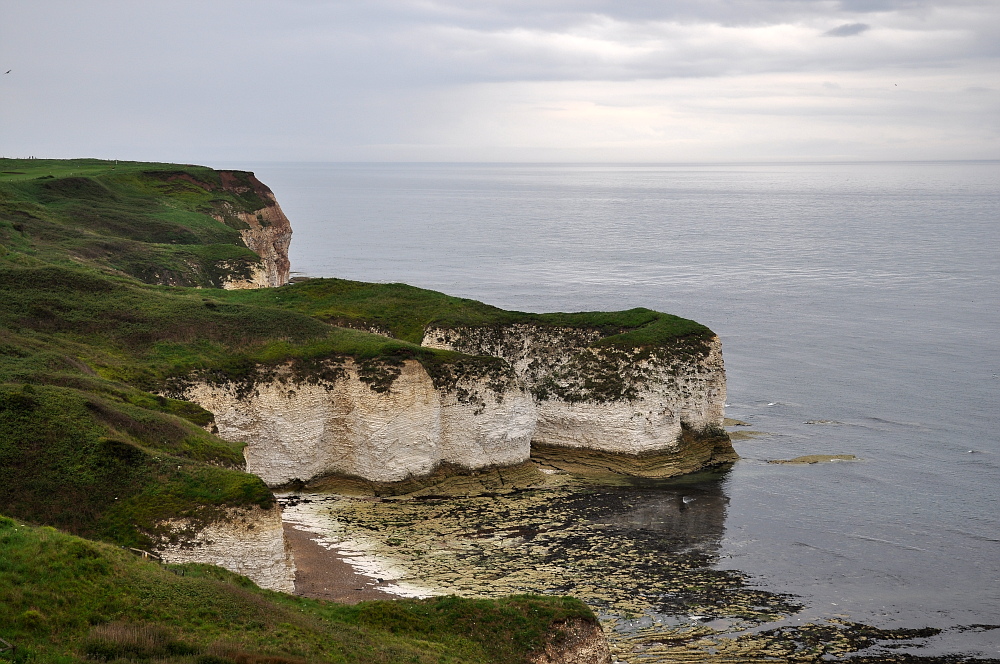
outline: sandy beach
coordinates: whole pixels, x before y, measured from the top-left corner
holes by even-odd
[[[342,559],[341,555],[335,550],[328,549],[316,543],[310,533],[285,522],[284,527],[285,536],[294,557],[296,567],[295,582],[295,593],[302,596],[345,603],[355,603],[368,600],[398,599],[398,596],[380,590],[377,582],[354,571],[353,567]]]

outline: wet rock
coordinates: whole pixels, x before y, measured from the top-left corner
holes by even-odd
[[[844,461],[857,461],[858,459],[855,455],[847,454],[830,455],[820,454],[814,455],[805,455],[786,460],[770,460],[769,463],[776,464],[788,464],[799,465],[831,462]]]

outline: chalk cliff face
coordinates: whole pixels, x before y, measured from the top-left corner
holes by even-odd
[[[518,464],[531,457],[550,458],[560,449],[577,450],[577,462],[634,475],[666,478],[737,458],[721,426],[726,387],[721,345],[717,336],[698,341],[684,340],[648,349],[590,345],[602,336],[597,330],[521,324],[488,328],[427,329],[422,345],[474,355],[501,358],[490,365],[453,363],[433,366],[433,376],[416,360],[375,367],[346,358],[329,360],[304,372],[289,365],[262,371],[250,384],[192,379],[179,395],[213,412],[220,437],[245,443],[246,468],[273,487],[336,473],[385,483],[426,475],[445,463],[468,469]]]
[[[532,441],[536,446],[551,446],[633,456],[664,455],[688,457],[690,471],[735,455],[721,431],[726,390],[721,344],[717,337],[693,345],[680,339],[676,345],[647,349],[589,345],[602,336],[597,330],[520,325],[483,328],[427,329],[422,345],[472,354],[488,354],[507,359],[537,399],[537,425]],[[691,444],[707,436],[720,439],[709,446]]]
[[[170,533],[157,548],[163,560],[169,563],[204,563],[217,565],[248,577],[263,588],[285,592],[293,592],[295,567],[284,538],[280,507],[275,506],[268,510],[255,506],[244,508],[231,508],[220,518],[206,525],[196,523],[188,519],[177,519],[167,522]]]
[[[488,378],[474,374],[431,377],[421,364],[410,359],[395,367],[383,367],[389,374],[373,379],[371,369],[350,359],[329,360],[321,371],[323,378],[297,375],[290,366],[279,367],[250,386],[232,383],[191,382],[182,396],[213,412],[220,437],[245,443],[246,468],[272,486],[334,473],[379,481],[396,481],[427,474],[444,463],[468,469],[515,464],[528,459],[535,420],[535,404],[523,385],[510,373]]]
[[[261,266],[253,270],[247,278],[227,280],[222,286],[227,289],[263,288],[280,286],[288,282],[290,271],[288,253],[292,232],[290,223],[278,204],[271,190],[251,174],[238,179],[232,171],[220,171],[223,189],[239,195],[254,194],[265,203],[264,207],[253,212],[239,211],[229,208],[213,216],[222,223],[226,216],[235,217],[241,222],[240,234],[247,247],[259,255],[261,259]]]

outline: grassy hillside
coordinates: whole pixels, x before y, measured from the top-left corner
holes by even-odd
[[[595,621],[588,607],[573,599],[556,597],[515,597],[494,601],[447,598],[362,603],[354,606],[336,605],[260,590],[247,579],[214,567],[201,565],[165,566],[138,558],[122,549],[62,534],[53,529],[28,527],[10,518],[0,517],[0,637],[18,647],[15,653],[0,654],[0,661],[31,662],[72,662],[89,660],[206,664],[327,662],[456,664],[493,662],[524,663],[528,653],[541,647],[548,627],[555,621],[576,618]]]
[[[173,379],[196,371],[225,380],[237,380],[260,365],[294,361],[306,372],[317,369],[319,359],[348,355],[365,364],[418,356],[432,366],[461,357],[358,331],[333,327],[314,318],[269,306],[229,302],[216,291],[156,287],[78,267],[12,265],[0,260],[0,439],[0,512],[118,543],[145,544],[158,521],[176,515],[212,514],[203,505],[267,504],[271,497],[259,479],[240,472],[243,446],[223,441],[200,428],[211,425],[212,415],[191,403],[154,396]]]
[[[145,282],[218,288],[226,276],[246,277],[260,258],[243,243],[239,230],[247,227],[234,213],[259,211],[266,204],[247,183],[243,194],[225,190],[219,172],[204,167],[95,160],[24,160],[0,159],[0,255],[15,252],[11,259],[30,266],[40,261],[62,264],[90,264],[125,274]],[[235,179],[247,181],[250,174],[234,171]]]
[[[0,511],[78,534],[130,546],[149,547],[165,519],[182,516],[211,521],[218,507],[254,504],[267,509],[275,503],[271,493],[260,479],[234,469],[242,467],[241,447],[212,436],[185,419],[160,411],[175,409],[171,403],[130,404],[127,393],[116,399],[111,394],[27,384],[18,387],[0,384]]]

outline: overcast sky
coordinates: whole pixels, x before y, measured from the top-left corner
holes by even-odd
[[[0,113],[0,156],[97,157],[213,163],[232,161],[684,161],[930,159],[1000,159],[1000,0],[262,0],[0,0],[0,73]]]

